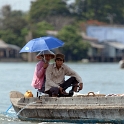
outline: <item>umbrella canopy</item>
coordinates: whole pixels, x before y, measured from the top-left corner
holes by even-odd
[[[20,53],[25,52],[36,52],[41,51],[54,49],[60,47],[64,45],[64,44],[65,43],[60,40],[52,36],[44,36],[46,37],[42,37],[30,40],[20,51]]]

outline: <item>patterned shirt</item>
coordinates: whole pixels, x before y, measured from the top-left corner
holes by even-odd
[[[82,83],[82,79],[81,78],[76,72],[66,65],[64,63],[61,67],[61,69],[60,67],[58,71],[58,68],[57,70],[56,63],[52,63],[54,64],[50,64],[46,70],[46,78],[45,87],[45,91],[47,91],[52,87],[59,87],[59,85],[63,83],[65,80],[65,76],[68,76],[75,77],[78,82],[81,83]]]

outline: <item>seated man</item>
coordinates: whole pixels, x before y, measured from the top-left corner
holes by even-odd
[[[77,87],[79,87],[79,90],[82,90],[83,84],[81,77],[73,70],[66,65],[64,63],[64,57],[66,57],[62,54],[56,54],[55,61],[55,63],[49,65],[46,71],[46,77],[45,88],[45,92],[49,94],[49,96],[53,96],[55,97],[60,96],[64,96],[65,92],[66,94],[65,90],[69,87],[72,86],[72,90],[70,91],[75,91],[75,92],[77,91]],[[65,82],[65,76],[72,76],[67,80]],[[73,95],[72,93],[71,95]]]

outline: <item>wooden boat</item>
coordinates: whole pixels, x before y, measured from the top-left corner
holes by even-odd
[[[86,95],[79,95],[71,97],[50,97],[46,95],[42,95],[40,98],[36,97],[33,97],[25,98],[23,94],[17,91],[11,91],[10,94],[10,100],[17,115],[20,120],[37,121],[44,121],[49,122],[47,121],[62,122],[68,122],[93,123],[106,123],[113,123],[115,122],[124,123],[124,96],[118,95],[109,95],[107,96],[103,94],[95,94],[91,92]]]
[[[124,68],[124,60],[120,60],[119,62],[120,68]]]

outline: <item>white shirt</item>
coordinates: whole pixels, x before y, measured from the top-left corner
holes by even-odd
[[[46,74],[45,90],[46,91],[47,91],[52,87],[59,87],[59,85],[63,83],[65,80],[65,75],[68,76],[75,77],[78,82],[81,83],[82,83],[82,79],[81,78],[76,72],[66,65],[64,63],[61,67],[61,69],[60,67],[58,71],[58,68],[57,70],[56,63],[52,63],[54,64],[51,64],[47,67]]]

